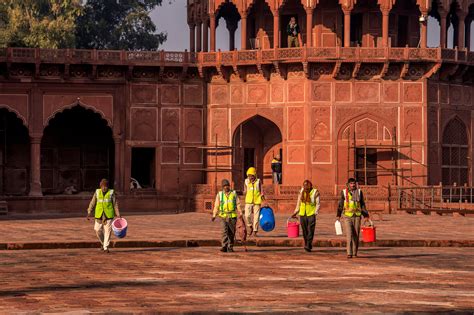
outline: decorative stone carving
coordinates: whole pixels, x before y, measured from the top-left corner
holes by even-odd
[[[244,101],[243,86],[241,85],[231,85],[231,104],[242,104]]]
[[[420,82],[414,83],[403,82],[403,98],[405,103],[419,103],[423,102],[423,83]]]
[[[161,92],[161,100],[162,104],[176,105],[180,104],[180,86],[178,85],[168,85],[164,84],[160,86]]]
[[[184,140],[187,142],[196,142],[198,143],[203,141],[203,136],[202,111],[201,109],[184,109],[184,120],[185,128],[184,133],[185,131]]]
[[[271,86],[271,98],[270,102],[273,103],[280,103],[284,102],[284,90],[285,92],[284,86],[285,88],[284,84],[280,84],[272,83]]]
[[[312,146],[312,163],[315,164],[330,164],[332,161],[332,153],[331,146],[329,145],[315,145],[317,146]]]
[[[156,124],[157,116],[157,108],[132,108],[131,111],[132,132],[131,136],[132,140],[149,141],[156,141],[156,137],[157,123]]]
[[[392,136],[390,130],[389,132],[388,128],[384,126],[383,131],[384,135],[383,133],[383,140],[386,141],[390,141],[392,140]]]
[[[90,67],[86,65],[70,65],[69,72],[69,74],[72,79],[77,78],[87,78],[89,75],[90,71]]]
[[[449,88],[449,103],[452,105],[462,105],[463,103],[463,96],[462,92],[463,90],[462,86],[456,85],[450,85]]]
[[[378,134],[378,122],[368,118],[363,119],[355,122],[355,126],[356,136],[357,139],[368,140],[377,140],[379,139]]]
[[[337,75],[337,78],[343,80],[349,80],[352,76],[352,65],[345,63],[343,63],[340,67],[339,71]]]
[[[449,91],[448,85],[444,84],[439,84],[439,93],[440,103],[445,104],[447,104],[448,103]]]
[[[422,106],[418,106],[404,107],[404,121],[403,138],[405,141],[409,141],[411,136],[411,141],[422,141],[423,132],[422,125]]]
[[[305,73],[304,72],[303,67],[301,64],[293,63],[294,64],[289,64],[287,70],[288,73],[287,74],[288,78],[303,78],[305,77]]]
[[[228,139],[228,123],[227,110],[223,109],[215,109],[210,111],[211,119],[211,132],[209,135],[209,141],[214,144],[217,136],[217,141],[219,144],[223,143],[227,143]]]
[[[162,141],[178,141],[179,132],[180,112],[179,108],[163,108],[161,112],[161,121]]]
[[[229,100],[228,93],[228,89],[227,85],[221,85],[213,84],[215,85],[211,85],[211,104],[215,104],[220,105],[228,104]]]
[[[124,77],[124,71],[122,68],[114,66],[98,66],[97,69],[97,74],[98,78],[105,79],[120,79]]]
[[[342,133],[342,140],[349,140],[351,137],[351,126],[347,126]]]
[[[288,107],[288,140],[304,140],[304,108],[302,107]]]
[[[157,89],[156,85],[152,84],[134,84],[130,86],[131,90],[131,102],[135,104],[153,104],[157,103]]]
[[[428,102],[431,103],[437,103],[439,102],[438,95],[438,84],[432,83],[428,81]]]
[[[184,151],[184,164],[202,164],[203,162],[203,154],[201,149],[191,148],[185,148]]]
[[[202,85],[198,84],[193,85],[189,84],[185,84],[184,87],[184,105],[203,105],[204,101],[203,96],[203,89]]]
[[[59,78],[61,75],[61,70],[59,66],[60,65],[52,64],[41,64],[40,67],[40,76],[46,78]]]
[[[290,102],[304,102],[305,100],[305,82],[301,81],[295,82],[293,81],[288,83],[288,94],[287,94],[289,103]]]
[[[34,70],[31,65],[25,64],[12,64],[9,68],[9,76],[12,77],[29,77],[33,76]]]
[[[438,116],[438,112],[436,108],[429,108],[428,113],[428,122],[429,126],[428,131],[428,137],[431,143],[432,142],[439,142],[439,134],[438,130],[439,130]]]
[[[313,80],[317,80],[321,78],[322,77],[329,77],[332,75],[332,71],[334,66],[332,64],[324,63],[318,63],[312,68],[312,72],[311,76]]]
[[[331,130],[330,126],[331,116],[331,107],[313,107],[312,111],[312,115],[311,119],[312,127],[311,134],[312,132],[312,140],[319,141],[324,141],[331,140]]]
[[[334,89],[335,93],[334,92],[336,102],[345,102],[347,103],[351,102],[352,90],[352,83],[346,82],[342,83],[337,81],[334,85]]]
[[[429,147],[429,152],[428,163],[431,164],[439,164],[438,149],[438,144],[430,144]]]
[[[470,86],[465,86],[464,89],[464,104],[467,106],[472,106],[472,102],[473,102],[472,98],[473,94],[473,88]]]
[[[266,104],[267,102],[267,85],[261,84],[248,84],[247,87],[247,104]]]
[[[312,85],[312,101],[315,102],[330,102],[331,100],[331,83],[327,83],[313,82]]]
[[[305,162],[305,146],[303,145],[289,145],[287,146],[288,158],[288,164],[304,164]]]
[[[0,94],[0,108],[5,108],[9,111],[14,112],[19,119],[21,119],[24,125],[28,127],[28,119],[29,115],[28,106],[28,95],[24,94]]]
[[[162,149],[162,163],[165,164],[178,164],[180,160],[179,155],[179,151],[177,147],[163,146]]]
[[[379,103],[380,101],[380,84],[378,83],[367,83],[357,82],[356,81],[354,90],[355,94],[355,102],[372,103]]]
[[[134,67],[132,73],[132,77],[137,79],[146,80],[152,80],[156,79],[158,75],[158,71],[151,67]]]
[[[280,131],[280,133],[283,128],[283,108],[258,108],[257,111],[258,114],[268,119],[274,123],[279,127]]]
[[[360,79],[367,80],[371,79],[376,76],[380,74],[381,70],[381,66],[376,64],[363,64],[360,68],[358,74],[358,76]]]
[[[384,82],[383,87],[383,96],[384,102],[390,102],[397,103],[400,101],[399,94],[399,83],[396,83]]]

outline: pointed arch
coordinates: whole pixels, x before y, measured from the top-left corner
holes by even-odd
[[[468,129],[466,125],[458,116],[454,116],[443,128],[442,139],[442,181],[444,185],[452,185],[454,184],[461,185],[470,183],[470,156],[471,156],[469,148],[470,138]]]
[[[79,99],[76,100],[76,101],[67,105],[62,106],[54,111],[45,119],[44,124],[44,128],[46,128],[49,124],[51,120],[55,118],[58,114],[63,112],[66,110],[71,109],[77,106],[81,107],[85,109],[93,111],[95,113],[100,115],[102,119],[106,121],[108,127],[109,127],[113,129],[112,117],[107,117],[104,112],[100,110],[96,107],[85,102],[83,102]]]
[[[26,117],[25,117],[18,111],[12,107],[6,104],[0,103],[0,108],[3,108],[7,110],[7,111],[12,113],[15,114],[18,119],[21,120],[23,125],[27,128],[28,128],[28,121]]]

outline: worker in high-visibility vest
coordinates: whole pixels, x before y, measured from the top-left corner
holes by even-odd
[[[237,219],[237,217],[242,215],[240,202],[236,191],[231,189],[230,182],[226,179],[222,179],[222,191],[218,192],[215,200],[212,221],[214,221],[217,215],[221,218],[222,228],[222,243],[221,252],[233,252]]]
[[[318,190],[314,188],[310,180],[305,180],[302,188],[299,194],[296,208],[292,217],[300,216],[300,223],[302,228],[304,241],[304,248],[306,252],[311,252],[315,229],[316,223],[316,216],[318,215],[320,207],[320,195]]]
[[[346,188],[342,190],[338,205],[337,216],[338,221],[343,215],[344,229],[346,234],[347,246],[346,244],[347,254],[347,258],[357,257],[358,253],[359,238],[361,222],[361,216],[369,219],[369,213],[367,212],[363,194],[361,190],[357,186],[357,181],[353,178],[349,178]]]
[[[93,209],[95,210],[95,222],[94,229],[101,244],[101,248],[104,252],[109,253],[109,247],[112,228],[112,222],[115,217],[120,217],[120,214],[114,190],[109,188],[108,182],[105,178],[100,181],[100,188],[96,190],[89,205],[87,212],[87,220],[90,220],[90,215]]]
[[[262,203],[265,199],[261,181],[257,177],[257,173],[255,167],[250,167],[247,171],[247,178],[245,178],[243,195],[245,196],[245,218],[247,227],[248,235],[251,236],[253,231],[254,236],[257,236],[258,229],[259,225],[259,221],[260,209]]]

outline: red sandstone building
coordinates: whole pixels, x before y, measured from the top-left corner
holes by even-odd
[[[188,20],[190,31],[190,52],[153,52],[31,49],[17,48],[0,49],[0,194],[12,211],[84,211],[90,194],[102,177],[110,178],[121,195],[122,207],[131,210],[188,210],[209,208],[215,183],[227,177],[240,189],[246,167],[256,165],[271,203],[282,210],[294,207],[294,193],[304,179],[310,179],[330,199],[349,176],[357,176],[361,183],[381,190],[388,186],[473,184],[472,155],[474,52],[469,52],[471,23],[474,16],[474,1],[377,0],[188,0]],[[286,48],[286,26],[291,16],[295,16],[301,29],[303,48]],[[440,23],[440,48],[427,48],[427,26],[424,20],[430,15]],[[283,158],[283,185],[272,185],[270,162],[277,153]],[[216,51],[216,27],[226,27],[229,32],[229,51]],[[144,188],[130,190],[130,178],[136,178]],[[72,186],[79,193],[70,195],[64,193]],[[241,50],[233,50],[236,42],[240,42]],[[448,36],[448,27],[454,28],[453,36]],[[242,36],[234,38],[238,26]]]

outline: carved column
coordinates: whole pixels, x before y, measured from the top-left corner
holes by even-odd
[[[202,29],[203,34],[203,38],[202,51],[207,53],[209,45],[208,39],[209,25],[209,20],[206,18],[203,23],[203,31]]]
[[[274,10],[272,11],[273,15],[273,48],[279,48],[280,46],[280,27],[279,12],[278,10]]]
[[[466,47],[469,51],[470,50],[470,46],[471,28],[471,24],[473,19],[472,17],[468,17],[468,20],[466,22],[465,35],[465,39]]]
[[[197,28],[196,41],[197,45],[196,50],[197,52],[201,52],[202,36],[202,23],[200,22],[198,23],[197,24]]]
[[[228,19],[230,20],[226,20],[226,28],[228,29],[229,35],[229,50],[231,51],[235,50],[235,34],[238,24],[237,20],[231,19],[233,20]]]
[[[307,47],[312,47],[312,38],[313,12],[313,8],[311,7],[307,8],[306,9],[306,34],[306,43]]]
[[[216,25],[215,14],[210,14],[209,18],[210,20],[210,51],[214,52],[215,50],[216,52]]]
[[[425,21],[421,22],[420,23],[420,47],[423,48],[427,48],[427,25],[428,11],[424,10],[421,10],[421,14],[425,19]]]
[[[195,25],[193,24],[189,24],[190,32],[190,50],[191,52],[195,52],[196,48],[195,47]]]
[[[463,12],[459,11],[457,12],[458,18],[458,40],[457,45],[459,49],[464,49],[465,47],[465,22],[466,14]]]
[[[344,47],[350,47],[350,39],[351,31],[350,27],[351,21],[351,10],[347,9],[343,9],[344,17]]]
[[[441,18],[440,25],[440,44],[441,48],[446,48],[447,46],[447,24],[446,26],[447,20],[446,22],[447,16],[447,12],[443,10],[439,10],[440,18]]]
[[[389,42],[389,18],[390,10],[388,9],[382,9],[382,46],[384,47],[388,47],[389,45],[388,40]]]
[[[241,50],[246,50],[247,48],[247,13],[245,12],[241,12]]]
[[[120,136],[114,136],[114,185],[114,189],[119,192],[122,192],[121,177],[120,171],[121,167],[121,145],[122,141]]]
[[[30,187],[29,196],[42,196],[41,177],[41,146],[42,134],[30,134]]]

